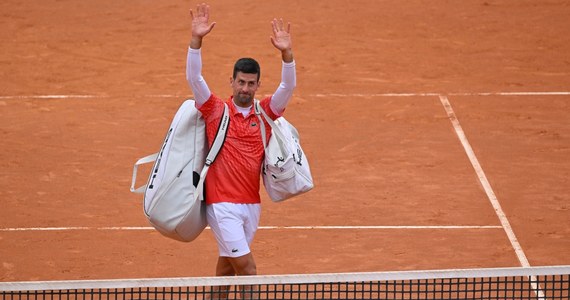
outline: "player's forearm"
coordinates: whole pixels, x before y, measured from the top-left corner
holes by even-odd
[[[291,60],[290,62],[283,61],[282,66],[282,77],[281,82],[275,93],[273,95],[271,99],[270,106],[273,111],[276,115],[280,115],[283,113],[293,94],[293,92],[296,86],[296,70],[295,61]]]
[[[209,98],[211,94],[210,90],[203,77],[201,73],[202,68],[201,53],[201,49],[195,49],[190,46],[188,50],[187,59],[186,74],[186,78],[189,85],[194,95],[194,99],[198,107],[202,106]]]

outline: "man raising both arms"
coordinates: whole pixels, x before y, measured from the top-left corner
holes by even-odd
[[[202,66],[201,53],[203,38],[210,33],[215,26],[215,22],[209,23],[209,5],[199,4],[195,12],[191,10],[192,28],[192,37],[188,51],[186,76],[195,98],[197,108],[205,118],[208,143],[212,144],[221,119],[224,107],[224,101],[228,104],[231,119],[225,142],[214,164],[210,167],[206,182],[207,219],[217,241],[219,253],[216,269],[216,276],[251,275],[257,274],[255,261],[249,247],[257,230],[260,216],[260,175],[264,154],[258,117],[255,115],[253,106],[255,94],[260,85],[260,66],[253,58],[241,58],[236,62],[229,82],[233,92],[232,96],[224,100],[210,91],[201,73]],[[273,120],[282,115],[296,85],[296,75],[289,24],[285,25],[282,20],[273,19],[271,42],[275,48],[281,52],[282,64],[282,80],[274,94],[261,100],[260,105]],[[267,137],[271,135],[271,127],[265,123]]]

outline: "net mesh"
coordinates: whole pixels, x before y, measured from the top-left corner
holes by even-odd
[[[566,299],[570,299],[570,266],[551,267],[454,270],[398,272],[354,273],[266,276],[144,279],[85,281],[5,282],[0,284],[0,299]]]

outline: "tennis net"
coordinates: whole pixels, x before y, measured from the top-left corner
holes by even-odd
[[[0,282],[0,299],[200,299],[279,299],[566,299],[570,299],[570,266],[551,266],[546,267],[471,269],[391,272],[355,273],[226,277],[169,278],[107,280]]]

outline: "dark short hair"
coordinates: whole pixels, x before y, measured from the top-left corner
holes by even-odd
[[[233,78],[235,79],[238,71],[239,72],[250,74],[257,74],[257,81],[259,81],[260,77],[260,67],[258,62],[252,58],[241,58],[236,61],[236,62],[234,66],[233,73]]]

